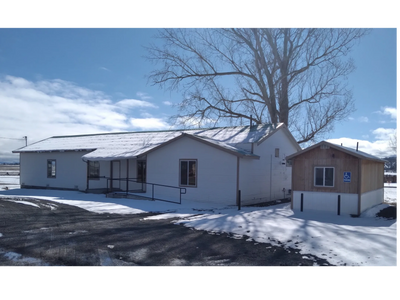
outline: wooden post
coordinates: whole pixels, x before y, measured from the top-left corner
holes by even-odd
[[[238,190],[238,210],[241,210],[241,190]]]
[[[125,171],[127,171],[126,176],[127,177],[126,180],[126,195],[128,194],[129,188],[129,159],[127,159],[127,167],[126,165],[127,170]]]
[[[301,194],[301,201],[300,205],[301,203],[300,208],[301,212],[303,212],[303,203],[304,197],[302,192]]]

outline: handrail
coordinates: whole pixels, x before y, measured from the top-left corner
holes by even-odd
[[[107,194],[110,190],[109,187],[109,183],[111,180],[115,180],[127,182],[127,181],[132,182],[139,183],[147,185],[151,185],[152,193],[152,198],[151,196],[152,201],[156,200],[174,203],[178,203],[178,202],[163,199],[157,198],[155,198],[155,194],[154,187],[157,186],[164,187],[168,188],[179,189],[179,203],[180,205],[182,202],[182,195],[187,193],[186,192],[186,188],[184,188],[173,186],[162,184],[138,181],[138,178],[114,178],[103,176],[100,178],[106,178],[107,180]],[[125,192],[127,196],[129,192],[128,188]]]

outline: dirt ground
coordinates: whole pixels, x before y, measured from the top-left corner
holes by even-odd
[[[311,255],[306,259],[295,249],[286,249],[268,244],[246,241],[248,237],[237,239],[227,234],[216,234],[172,224],[171,220],[143,220],[143,218],[152,214],[129,215],[107,214],[97,214],[72,206],[41,200],[24,198],[8,199],[0,198],[0,266],[143,266],[296,266],[329,265],[327,261]],[[25,204],[17,203],[24,200]]]

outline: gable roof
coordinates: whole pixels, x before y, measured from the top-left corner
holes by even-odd
[[[309,147],[298,152],[288,156],[286,159],[289,160],[311,150],[321,146],[322,145],[326,145],[335,149],[343,152],[361,159],[363,159],[380,162],[384,163],[385,161],[377,157],[361,151],[347,147],[342,146],[324,141],[322,141],[318,143]]]
[[[91,152],[83,155],[83,160],[103,160],[124,159],[136,157],[146,154],[159,148],[166,143],[172,142],[184,135],[239,156],[246,156],[256,158],[259,157],[240,147],[241,144],[257,143],[263,141],[279,129],[286,128],[282,123],[278,124],[264,124],[252,126],[217,127],[218,128],[157,131],[148,131],[117,133],[91,134],[86,135],[56,136],[40,141],[13,151],[13,153],[47,152],[87,151]]]

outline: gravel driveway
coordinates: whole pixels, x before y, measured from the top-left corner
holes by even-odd
[[[231,266],[296,266],[329,265],[327,261],[310,255],[304,256],[294,249],[285,250],[284,248],[262,243],[249,242],[247,237],[237,239],[226,234],[212,234],[205,231],[200,231],[171,223],[172,219],[166,220],[143,220],[143,218],[154,214],[125,215],[113,214],[96,214],[77,207],[47,201],[28,198],[0,198],[0,265],[6,266],[23,265],[74,266]]]

